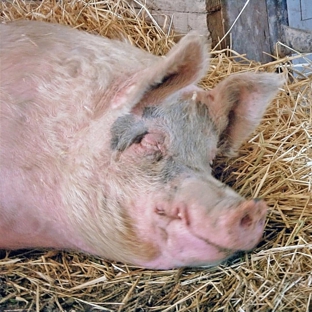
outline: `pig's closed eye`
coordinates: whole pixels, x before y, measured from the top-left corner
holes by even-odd
[[[164,145],[164,135],[160,133],[152,133],[146,132],[140,135],[137,135],[133,141],[133,143],[137,143],[133,145],[133,149],[134,147],[137,151],[137,152],[155,160],[159,161],[162,157],[165,150]]]
[[[128,148],[135,143],[140,143],[146,134],[148,133],[147,129],[142,121],[137,121],[134,116],[130,114],[130,115],[121,116],[115,121],[111,128],[111,146],[112,150],[118,150],[119,152],[123,152]]]
[[[148,134],[147,130],[146,132],[143,133],[136,136],[133,140],[131,144],[135,144],[133,143],[137,144],[141,143],[142,140],[146,134]]]

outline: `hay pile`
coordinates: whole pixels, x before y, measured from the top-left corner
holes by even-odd
[[[242,253],[239,259],[217,267],[204,269],[184,269],[164,271],[151,271],[80,254],[54,251],[0,251],[0,311],[138,311],[312,311],[312,114],[312,76],[295,75],[288,58],[280,59],[264,65],[251,62],[229,50],[214,51],[211,68],[202,84],[206,88],[211,88],[219,81],[233,72],[254,71],[274,71],[281,70],[288,73],[289,80],[268,110],[264,120],[251,139],[242,148],[239,157],[230,160],[219,157],[214,164],[215,175],[246,197],[264,197],[270,207],[263,241],[252,253]],[[135,12],[124,0],[60,1],[45,0],[37,2],[17,0],[8,2],[1,2],[1,21],[17,20],[21,18],[42,20],[66,24],[108,37],[126,37],[134,44],[155,54],[165,54],[175,42],[173,34],[165,34],[158,25],[147,23],[148,11]]]

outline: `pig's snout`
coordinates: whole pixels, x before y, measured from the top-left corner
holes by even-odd
[[[163,268],[185,266],[190,265],[194,266],[213,265],[218,264],[240,250],[249,250],[255,247],[260,240],[264,229],[267,207],[263,200],[255,199],[247,201],[233,190],[212,178],[185,178],[180,187],[174,189],[176,192],[174,198],[154,197],[147,202],[153,202],[152,214],[148,214],[151,223],[140,228],[140,235],[147,237],[149,241],[153,242],[159,256],[141,263],[146,266],[151,267]],[[141,211],[147,213],[145,199],[140,202]]]
[[[221,238],[220,245],[225,246],[223,247],[239,250],[248,250],[253,248],[258,243],[262,236],[264,228],[267,210],[267,206],[262,200],[256,199],[243,202],[236,207],[230,208],[230,211],[222,217],[220,217]],[[224,227],[224,236],[222,239],[222,229]]]
[[[209,180],[206,185],[205,183],[192,182],[187,184],[182,193],[183,201],[187,209],[180,209],[180,211],[187,211],[185,219],[186,223],[190,228],[191,233],[208,244],[214,246],[220,250],[234,251],[241,250],[249,250],[255,247],[260,240],[264,229],[267,210],[267,206],[264,201],[257,198],[246,201],[231,189],[215,182],[216,187],[212,187],[212,184]]]
[[[264,224],[265,220],[265,213],[263,217],[262,214],[253,215],[253,214],[252,210],[251,212],[247,212],[247,214],[243,216],[243,217],[240,222],[242,229],[246,230],[251,229],[254,227],[260,226],[261,228]],[[261,202],[261,200],[259,199],[253,199],[254,204],[259,206]],[[258,210],[259,208],[261,212],[262,211],[264,207],[263,202],[260,208],[258,206]],[[266,211],[266,207],[265,210],[263,211]]]

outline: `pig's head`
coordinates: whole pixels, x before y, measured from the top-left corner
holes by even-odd
[[[126,261],[153,268],[168,268],[182,266],[192,266],[217,264],[237,251],[252,249],[259,241],[263,232],[267,207],[263,201],[256,199],[247,201],[231,189],[214,178],[211,174],[210,164],[218,151],[232,156],[258,124],[266,108],[283,82],[283,78],[275,74],[263,73],[243,73],[230,76],[210,91],[205,91],[195,86],[207,71],[209,58],[205,41],[202,37],[191,34],[180,41],[168,54],[157,63],[129,77],[126,82],[115,87],[115,95],[111,104],[114,115],[110,130],[111,136],[110,146],[112,157],[109,169],[112,182],[110,192],[115,201],[122,207],[127,219],[128,233],[125,237],[128,257]]]

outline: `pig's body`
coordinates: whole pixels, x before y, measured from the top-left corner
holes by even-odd
[[[206,73],[208,61],[207,48],[202,38],[192,34],[183,39],[165,58],[157,57],[126,44],[95,36],[58,25],[26,21],[22,21],[1,26],[1,76],[0,225],[0,248],[48,247],[66,249],[76,249],[108,258],[153,268],[167,268],[190,265],[208,265],[218,263],[238,250],[252,249],[262,236],[266,207],[262,201],[254,200],[247,201],[212,177],[209,164],[213,159],[219,143],[225,152],[230,153],[237,148],[258,123],[267,105],[277,91],[280,84],[278,76],[249,74],[233,76],[210,92],[199,89],[194,84]]]

